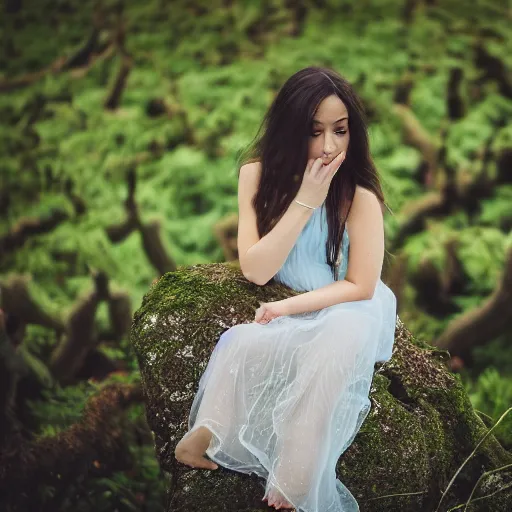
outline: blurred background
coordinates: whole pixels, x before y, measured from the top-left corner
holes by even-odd
[[[392,213],[386,216],[387,255],[383,279],[397,295],[400,318],[415,336],[451,352],[450,368],[462,378],[477,412],[490,427],[512,404],[512,99],[510,3],[494,0],[301,0],[199,0],[147,1],[3,0],[0,9],[0,437],[11,462],[0,469],[0,487],[29,484],[43,510],[164,510],[165,483],[154,454],[152,434],[147,427],[137,365],[129,340],[130,319],[154,280],[179,266],[236,260],[237,200],[236,155],[255,135],[267,107],[282,84],[293,73],[311,64],[331,67],[351,81],[364,103],[369,119],[370,145]],[[512,422],[509,414],[493,432],[505,447],[512,450]]]

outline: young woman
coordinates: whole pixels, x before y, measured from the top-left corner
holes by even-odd
[[[175,456],[180,462],[196,468],[216,469],[219,465],[245,473],[255,473],[265,481],[264,499],[276,508],[295,508],[297,512],[351,512],[359,510],[357,501],[336,476],[336,461],[351,443],[370,409],[369,393],[375,362],[391,358],[396,320],[396,297],[381,279],[384,251],[384,200],[378,174],[370,156],[366,124],[361,102],[347,81],[329,68],[308,67],[291,76],[279,91],[264,119],[262,136],[257,136],[239,170],[239,214],[238,247],[241,270],[247,279],[261,286],[274,280],[303,293],[284,300],[260,304],[252,323],[235,325],[222,334],[202,375],[189,418],[189,430],[175,448]]]

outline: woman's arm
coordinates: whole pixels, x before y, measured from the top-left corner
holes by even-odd
[[[298,204],[293,201],[272,230],[260,239],[257,228],[257,219],[252,202],[253,198],[256,193],[261,173],[261,162],[248,163],[241,167],[239,180],[238,193],[239,214],[237,243],[241,270],[246,279],[259,285],[264,285],[274,276],[284,263],[299,236],[312,214],[313,211]]]
[[[344,280],[334,282],[318,289],[280,301],[285,315],[314,311],[343,302],[363,300],[372,298],[378,281],[381,275],[384,255],[384,231],[383,214],[379,200],[372,192],[357,185],[346,226],[350,238],[348,267]]]

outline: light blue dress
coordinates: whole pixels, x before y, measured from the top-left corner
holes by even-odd
[[[336,476],[336,462],[352,442],[370,410],[369,394],[375,362],[388,360],[392,353],[396,320],[396,298],[392,291],[379,279],[373,298],[366,300],[340,303],[317,311],[280,317],[263,324],[254,322],[235,325],[221,335],[202,376],[191,408],[186,436],[202,425],[215,433],[206,453],[216,463],[230,469],[260,476],[265,489],[264,498],[286,499],[299,512],[354,512],[360,510],[357,501]],[[324,202],[311,216],[274,280],[300,291],[309,291],[333,282],[331,270],[326,261],[327,222]],[[349,239],[346,229],[342,244],[339,278],[343,279],[347,270]]]

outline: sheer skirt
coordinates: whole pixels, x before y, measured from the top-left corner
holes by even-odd
[[[282,496],[300,512],[351,512],[359,510],[357,502],[350,492],[336,476],[336,462],[352,442],[370,409],[369,395],[375,361],[388,359],[391,355],[395,322],[394,295],[380,280],[373,298],[368,300],[337,304],[319,311],[276,318],[267,324],[250,323],[235,325],[223,333],[211,355],[208,365],[200,380],[189,417],[189,430],[185,437],[201,426],[209,428],[214,435],[206,453],[216,463],[230,469],[246,473],[255,473],[265,481],[264,497],[275,495]]]

